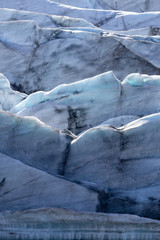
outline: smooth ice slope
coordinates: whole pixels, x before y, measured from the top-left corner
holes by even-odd
[[[45,171],[51,173],[57,174],[63,172],[63,160],[64,162],[68,152],[68,147],[69,141],[67,137],[59,131],[48,126],[41,122],[37,119],[33,117],[19,117],[13,114],[4,111],[0,111],[0,152],[19,160],[29,165]]]
[[[96,211],[96,206],[98,203],[97,194],[82,187],[76,184],[70,182],[64,179],[54,177],[44,172],[26,165],[18,161],[0,153],[0,211],[12,210],[22,210],[38,208],[49,207],[54,207],[65,208],[80,211]],[[0,235],[1,238],[1,232]]]
[[[158,112],[160,108],[159,100],[160,96],[160,76],[152,76],[136,74],[132,74],[126,77],[122,83],[118,80],[112,72],[108,72],[97,76],[67,85],[68,84],[61,85],[54,89],[48,92],[37,92],[28,96],[25,100],[21,102],[12,109],[12,112],[22,116],[35,116],[49,125],[57,128],[61,130],[64,129],[69,129],[75,133],[79,133],[87,129],[100,124],[108,119],[125,115],[136,115],[138,117]],[[126,123],[130,121],[126,118]],[[135,118],[130,120],[135,120]]]

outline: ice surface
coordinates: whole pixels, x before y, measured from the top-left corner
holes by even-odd
[[[160,74],[159,55],[159,27],[160,12],[136,13],[126,12],[110,10],[110,11],[91,9],[72,8],[56,3],[46,3],[53,6],[51,15],[41,13],[27,12],[20,10],[0,9],[0,53],[0,70],[10,81],[15,89],[29,93],[39,90],[43,90],[48,91],[57,86],[64,83],[69,83],[91,77],[98,74],[108,71],[113,70],[116,76],[121,80],[125,78],[128,74],[135,72],[152,75]]]
[[[37,92],[30,95],[23,101],[16,105],[11,111],[22,116],[36,116],[42,121],[51,126],[60,129],[68,129],[77,134],[89,128],[100,124],[108,119],[122,116],[124,115],[124,120],[118,120],[125,124],[131,120],[129,118],[127,121],[127,116],[136,114],[136,118],[132,119],[135,120],[138,116],[142,116],[158,112],[160,108],[159,100],[160,96],[159,76],[152,76],[137,74],[132,74],[126,77],[122,83],[116,78],[112,72],[108,72],[97,76],[70,84],[64,84],[59,86],[48,92]],[[141,87],[139,91],[134,86]],[[103,108],[103,112],[99,110]]]
[[[52,129],[52,128],[46,125],[37,119],[33,117],[19,117],[13,114],[4,111],[0,111],[0,152],[19,160],[29,165],[45,171],[51,173],[57,174],[63,172],[63,162],[68,152],[68,146],[69,140],[67,140],[66,136],[60,132],[56,129]]]
[[[22,93],[16,92],[18,91],[13,91],[10,86],[10,83],[6,77],[2,74],[0,74],[0,109],[3,110],[7,110],[9,111],[11,109],[20,102],[27,97],[27,95]]]
[[[0,21],[14,21],[27,20],[36,21],[36,22],[39,26],[40,27],[64,27],[90,27],[95,28],[94,25],[88,22],[82,18],[73,18],[65,16],[51,15],[40,13],[24,11],[22,11],[11,9],[1,9],[0,7]]]
[[[157,222],[126,215],[125,216],[81,213],[69,212],[63,209],[37,209],[43,207],[55,207],[66,208],[81,211],[89,211],[136,214],[146,217],[160,219],[159,203],[160,195],[160,153],[159,149],[160,97],[160,12],[151,12],[159,9],[158,0],[153,2],[146,0],[139,1],[123,0],[84,0],[80,1],[72,0],[22,0],[1,0],[0,6],[0,73],[0,109],[11,112],[0,111],[0,211],[7,210],[20,210],[36,208],[37,210],[23,212],[0,214],[0,231],[0,238],[13,239],[13,232],[17,238],[42,239],[54,238],[63,240],[64,236],[62,231],[65,225],[65,237],[72,239],[86,238],[101,239],[159,239],[157,232]],[[29,94],[29,96],[12,90],[11,86],[15,90]],[[81,220],[88,219],[87,224]],[[4,225],[1,228],[1,218]],[[7,230],[5,224],[9,224]]]
[[[160,85],[160,76],[155,75],[153,76],[149,76],[145,74],[133,73],[135,74],[130,74],[130,75],[126,77],[122,83],[122,84],[124,83],[128,83],[132,85],[132,86],[139,87],[146,85]]]
[[[98,203],[97,197],[97,193],[88,190],[81,186],[68,181],[64,179],[52,176],[44,172],[26,165],[19,161],[9,157],[0,153],[0,187],[1,191],[0,200],[0,211],[5,211],[9,210],[11,211],[20,210],[41,208],[48,207],[52,207],[65,208],[80,211],[89,211],[96,212],[96,206]],[[1,239],[1,232],[0,237]]]
[[[160,148],[159,143],[160,135],[158,130],[160,122],[160,114],[158,113],[141,118],[130,123],[121,128],[117,128],[107,125],[100,126],[89,130],[80,135],[77,139],[73,140],[71,144],[71,148],[67,162],[65,173],[66,177],[73,180],[85,181],[97,184],[97,188],[105,190],[108,194],[107,196],[102,196],[102,202],[105,201],[104,206],[104,211],[124,213],[124,212],[137,214],[141,216],[152,216],[152,218],[160,218],[158,208],[158,200],[160,196],[158,194],[160,186],[160,180],[159,176],[160,168]],[[152,211],[149,210],[153,204]],[[154,203],[152,202],[152,198],[154,198]]]
[[[40,91],[32,94],[28,96],[28,98],[17,105],[15,107],[13,110],[14,113],[16,113],[23,110],[23,108],[27,108],[47,101],[61,100],[61,102],[65,104],[67,96],[68,98],[69,96],[69,101],[73,104],[77,105],[81,104],[83,97],[83,101],[87,103],[88,102],[94,97],[94,93],[96,90],[96,101],[100,101],[101,94],[102,90],[106,92],[107,98],[109,100],[111,100],[117,97],[117,93],[115,91],[111,91],[112,88],[117,85],[119,88],[118,90],[120,91],[120,84],[119,80],[117,79],[116,78],[112,72],[108,72],[91,78],[87,79],[73,83],[60,85],[52,90],[48,92],[44,92]],[[78,96],[73,96],[76,95]]]
[[[114,117],[114,113],[117,109],[117,102],[120,96],[121,92],[121,85],[112,72],[108,72],[103,74],[71,84],[67,84],[61,85],[54,89],[49,92],[38,92],[30,95],[27,99],[16,106],[12,111],[21,115],[32,115],[36,116],[48,124],[59,129],[68,129],[76,133],[84,130],[89,127],[96,125],[106,119],[112,104],[112,111]],[[99,116],[98,112],[100,107],[106,108],[106,113],[102,112]],[[47,113],[47,112],[49,113],[49,118]]]
[[[122,10],[129,11],[138,12],[159,11],[160,9],[158,0],[154,0],[154,2],[152,2],[145,0],[141,0],[141,3],[137,0],[136,1],[126,0],[122,2],[121,0],[83,0],[79,1],[75,0],[45,0],[16,0],[18,1],[14,2],[11,0],[2,0],[0,4],[1,9],[2,8],[8,8],[24,10],[30,11],[51,13],[54,9],[55,5],[56,5],[58,9],[58,6],[65,7],[65,6],[71,9],[71,10],[75,8],[85,8],[94,9],[99,10],[97,9],[116,10]]]
[[[117,128],[121,126],[126,125],[128,123],[138,119],[139,117],[131,115],[123,115],[125,116],[120,116],[112,118],[109,119],[101,123],[99,126],[105,125],[109,125],[113,126]]]

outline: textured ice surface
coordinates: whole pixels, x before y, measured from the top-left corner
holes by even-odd
[[[128,123],[138,119],[139,117],[131,115],[123,115],[125,116],[120,116],[112,118],[109,119],[101,123],[99,126],[106,125],[110,125],[118,128],[119,127],[127,124]]]
[[[54,89],[49,92],[38,92],[30,95],[27,99],[16,106],[12,111],[21,115],[33,115],[39,117],[43,121],[50,125],[59,129],[68,129],[76,133],[80,132],[103,121],[102,119],[106,120],[108,114],[113,115],[109,113],[112,106],[112,112],[117,110],[118,99],[120,98],[121,92],[121,85],[119,81],[112,72],[108,72],[88,79],[71,84],[67,84],[61,85]],[[106,113],[104,112],[98,115],[99,108],[106,108]]]
[[[135,115],[138,117],[154,113],[159,112],[160,106],[159,102],[160,96],[160,86],[159,84],[160,76],[152,76],[137,74],[132,74],[126,77],[122,83],[116,78],[112,72],[108,72],[97,76],[70,84],[64,84],[59,86],[48,92],[37,92],[28,96],[25,100],[21,102],[12,109],[12,112],[16,113],[22,116],[36,116],[42,121],[51,126],[60,129],[69,129],[75,133],[79,133],[89,128],[100,124],[108,119],[121,116],[126,115],[125,119],[120,125],[126,124],[128,122],[136,119],[137,118],[127,120],[127,115]]]
[[[159,181],[160,162],[159,131],[160,115],[159,113],[144,117],[118,128],[107,125],[92,128],[73,140],[69,146],[72,136],[64,132],[62,133],[55,129],[53,129],[34,118],[21,118],[15,115],[1,111],[0,116],[1,127],[0,125],[1,138],[0,152],[17,159],[24,163],[55,175],[64,175],[67,180],[81,185],[98,193],[98,205],[96,202],[96,211],[136,214],[140,216],[155,218],[160,220],[159,209]],[[2,191],[4,190],[4,198],[2,194],[2,201],[17,195],[14,191],[5,197],[6,192],[4,178],[7,178],[7,173],[1,179]],[[7,169],[1,173],[11,172],[7,168],[4,164],[7,158],[4,158],[4,162],[1,166]],[[5,201],[7,210],[12,205],[7,205],[7,201]],[[40,180],[45,181],[47,174]],[[31,207],[34,207],[34,201],[31,201]],[[20,177],[22,172],[18,166]],[[34,184],[39,184],[38,179]],[[25,172],[30,171],[26,168]],[[25,203],[21,202],[23,207]],[[88,203],[86,202],[86,209]]]
[[[136,214],[146,217],[160,219],[160,209],[159,205],[160,193],[160,148],[159,144],[160,104],[160,12],[148,12],[154,10],[159,10],[158,2],[131,0],[89,0],[84,1],[68,0],[39,0],[35,1],[25,0],[1,0],[0,6],[0,35],[0,98],[0,109],[11,111],[18,115],[0,111],[0,211],[7,210],[20,210],[43,207],[56,207],[72,209],[80,211],[89,211]],[[69,212],[63,209],[39,209],[31,211],[0,213],[0,239],[49,239],[53,238],[58,239],[135,239],[159,239],[159,222],[130,216],[108,215]],[[10,88],[31,94],[23,101],[26,95],[14,91]],[[75,134],[83,133],[77,137],[66,129],[72,130]],[[7,77],[11,83],[11,88],[9,83]]]
[[[160,113],[147,116],[134,121],[120,128],[116,128],[107,125],[103,125],[98,127],[92,128],[80,135],[77,139],[73,140],[71,144],[71,148],[67,165],[68,170],[66,170],[66,175],[67,173],[72,177],[78,178],[78,172],[83,180],[88,180],[89,181],[94,179],[97,183],[103,183],[103,180],[108,182],[107,185],[108,187],[117,188],[126,188],[132,185],[134,181],[134,177],[128,181],[126,181],[126,177],[131,175],[126,174],[126,176],[119,181],[118,176],[125,175],[125,167],[122,172],[119,169],[122,165],[131,163],[131,167],[135,159],[135,164],[139,164],[139,161],[146,159],[146,163],[151,164],[154,162],[153,158],[155,159],[155,163],[157,163],[157,175],[159,171],[158,165],[160,164],[159,159],[160,155],[159,150],[159,133],[158,128],[160,120]],[[137,174],[137,177],[136,181],[138,181],[135,187],[139,186],[140,187],[149,185],[148,181],[154,181],[152,175],[146,179],[143,173],[143,179],[141,179],[141,175],[137,171],[147,171],[147,164],[145,169],[135,169],[135,178]],[[86,174],[86,178],[84,179],[84,173],[79,169],[82,169],[87,172],[87,168],[91,169]],[[156,181],[159,181],[158,174],[156,177],[156,172],[153,171]],[[118,173],[112,176],[110,175],[112,171],[112,166],[114,171]],[[111,181],[111,177],[115,177],[116,175],[115,181]],[[111,167],[109,172],[108,166]],[[115,165],[118,167],[119,164],[119,168],[116,168]],[[94,173],[91,173],[93,169]],[[109,187],[108,183],[111,184]],[[100,144],[95,144],[98,142]],[[103,174],[101,172],[102,170]]]
[[[82,18],[73,18],[65,16],[52,15],[41,13],[32,12],[24,11],[20,11],[12,9],[1,9],[0,7],[0,21],[14,21],[27,20],[31,20],[36,21],[37,24],[41,27],[64,27],[68,28],[69,27],[88,27],[92,28],[95,26],[93,25]]]
[[[28,93],[40,90],[49,90],[63,83],[69,83],[84,79],[108,71],[113,70],[116,76],[121,80],[131,73],[136,72],[148,74],[160,74],[159,55],[159,28],[160,16],[159,12],[149,13],[138,13],[111,11],[71,8],[54,3],[53,4],[54,15],[43,14],[5,9],[0,9],[0,71],[8,78],[15,89]]]
[[[82,134],[76,139],[72,141],[69,156],[65,170],[65,176],[71,179],[96,183],[98,188],[106,191],[107,195],[100,195],[102,201],[104,205],[104,211],[110,212],[131,213],[154,218],[160,218],[159,211],[159,198],[160,180],[159,176],[160,170],[160,148],[159,143],[160,135],[158,130],[160,122],[160,114],[154,114],[134,121],[122,127],[117,129],[111,126],[105,125],[90,129]],[[101,205],[101,210],[103,209]]]
[[[33,117],[28,117],[22,118],[7,112],[1,111],[0,112],[0,152],[19,160],[29,165],[43,170],[47,172],[58,174],[62,171],[63,173],[63,162],[68,152],[68,147],[69,141],[66,137],[66,135],[61,133],[61,132],[46,125],[44,123]]]
[[[0,74],[0,109],[3,110],[9,110],[11,109],[20,102],[27,97],[27,95],[16,91],[13,91],[10,86],[10,83],[6,77],[2,74]]]
[[[143,0],[139,1],[137,0],[133,2],[132,0],[127,0],[123,1],[119,0],[83,0],[79,1],[75,0],[45,0],[16,0],[16,3],[11,0],[1,0],[0,5],[1,8],[8,8],[24,10],[30,11],[41,12],[45,12],[50,13],[54,11],[55,6],[66,7],[70,8],[70,10],[74,9],[75,8],[85,8],[94,9],[99,10],[97,9],[116,10],[121,10],[137,12],[138,12],[159,11],[160,9],[158,0],[151,1],[147,0]]]
[[[100,101],[100,96],[102,95],[102,91],[105,91],[107,96],[108,100],[116,98],[119,93],[115,93],[120,91],[120,82],[116,78],[112,72],[108,72],[94,77],[73,83],[60,85],[52,90],[48,92],[42,92],[42,91],[31,94],[27,99],[16,106],[14,107],[13,112],[17,112],[22,111],[24,107],[25,108],[31,107],[37,104],[48,101],[61,100],[65,104],[67,96],[69,99],[73,104],[78,105],[82,103],[82,97],[84,101],[84,102],[88,103],[90,99],[94,97],[94,93],[96,90],[96,94],[95,97],[97,101]],[[82,92],[83,96],[79,96]],[[114,86],[115,87],[115,91],[113,91]],[[78,96],[73,96],[76,95]]]
[[[81,186],[68,181],[64,179],[52,176],[44,172],[26,165],[19,161],[9,157],[0,153],[0,211],[12,210],[21,210],[37,208],[48,207],[57,207],[66,208],[79,211],[89,211],[96,212],[96,206],[98,203],[97,197],[97,193],[88,190]],[[0,240],[1,238],[1,232],[0,234]]]

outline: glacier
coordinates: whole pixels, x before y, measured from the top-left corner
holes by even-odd
[[[29,166],[19,161],[1,153],[0,156],[1,163],[0,167],[1,179],[0,187],[1,191],[0,196],[0,211],[11,211],[29,209],[36,209],[46,207],[53,207],[66,208],[78,211],[89,211],[93,212],[96,211],[96,206],[98,203],[97,197],[97,193],[88,190],[84,187],[74,183],[68,181],[62,178],[49,175],[45,172]],[[3,187],[2,184],[2,180],[3,178]],[[65,199],[65,205],[64,202],[64,197]],[[70,189],[70,191],[67,190]],[[0,237],[1,240],[1,234]]]
[[[158,0],[125,1],[115,0],[32,0],[0,0],[0,7],[0,239],[19,239],[36,240],[63,239],[76,240],[80,239],[137,240],[160,240],[160,235],[160,136],[159,132],[160,118],[160,20],[160,8]]]
[[[50,127],[36,118],[32,117],[28,117],[22,118],[16,115],[4,111],[0,111],[0,123],[1,121],[0,130],[0,152],[12,157],[18,159],[27,164],[31,166],[36,167],[47,172],[57,173],[63,171],[63,164],[65,157],[68,152],[68,147],[70,140],[67,135],[62,133],[56,129]]]
[[[159,101],[159,84],[160,76],[151,76],[140,74],[130,74],[121,82],[116,78],[114,74],[110,71],[97,76],[70,84],[64,84],[59,86],[48,92],[41,91],[31,94],[24,100],[15,106],[11,111],[21,116],[34,116],[39,118],[39,119],[52,127],[55,127],[60,130],[67,129],[76,134],[102,123],[112,118],[128,115],[135,115],[135,111],[137,116],[143,116],[158,112],[160,108]],[[102,107],[106,111],[99,111]],[[150,100],[146,105],[145,103],[149,98]]]
[[[72,141],[68,159],[65,170],[65,176],[73,180],[91,182],[95,183],[97,188],[105,191],[107,195],[101,195],[102,199],[106,197],[106,201],[103,207],[105,212],[105,206],[107,212],[117,212],[125,209],[126,213],[130,212],[147,217],[149,214],[153,218],[159,218],[159,194],[159,163],[159,133],[158,129],[160,118],[160,113],[144,117],[129,123],[119,128],[116,128],[106,124],[98,127],[92,128],[82,134],[76,139]],[[150,206],[152,210],[150,212]]]
[[[112,72],[108,72],[76,83],[63,85],[56,88],[47,93],[43,92],[34,93],[17,105],[17,110],[22,112],[21,107],[25,109],[37,109],[37,105],[41,110],[41,114],[48,117],[45,111],[48,111],[54,106],[53,100],[57,103],[58,101],[69,110],[71,115],[71,103],[77,107],[72,114],[76,113],[75,121],[70,122],[75,128],[67,128],[58,130],[50,127],[33,116],[28,117],[18,116],[12,113],[8,113],[4,111],[0,111],[1,131],[1,140],[0,151],[4,154],[16,159],[30,166],[44,171],[56,177],[60,176],[71,182],[78,184],[98,194],[99,202],[96,206],[97,211],[138,214],[139,216],[160,219],[158,208],[159,208],[159,198],[157,194],[159,187],[159,132],[157,131],[160,119],[159,104],[155,110],[152,106],[156,107],[156,103],[159,90],[159,76],[151,76],[136,74],[129,75],[122,83],[116,78]],[[114,116],[116,122],[126,121],[125,125],[121,124],[119,128],[112,125],[113,119],[113,106],[115,104],[115,113],[122,108],[118,119]],[[89,119],[94,120],[95,128],[88,124],[89,131],[77,124],[83,123]],[[63,110],[57,108],[53,115],[53,120],[57,114],[61,114],[54,122],[64,118]],[[103,104],[107,114],[104,118],[106,122],[101,122],[104,116],[96,113]],[[82,115],[77,109],[81,110],[84,108],[90,117],[87,120],[87,114]],[[130,110],[134,113],[140,111],[141,116],[128,115]],[[145,95],[154,101],[146,105]],[[69,131],[70,130],[76,133],[82,132],[78,137]],[[126,116],[121,114],[126,109]],[[139,90],[141,95],[135,95]],[[138,102],[133,101],[133,95]],[[152,93],[154,89],[155,100]],[[14,144],[9,143],[14,139]],[[44,113],[42,112],[43,106],[45,110]],[[148,115],[151,110],[153,114]],[[152,212],[149,211],[152,205]],[[49,104],[49,110],[47,108],[47,104]],[[131,96],[131,90],[134,92]],[[96,127],[100,122],[101,125]],[[153,86],[153,90],[149,89]],[[42,102],[43,105],[39,107]],[[96,115],[95,119],[92,117]],[[28,141],[32,138],[31,142]]]
[[[9,80],[14,89],[29,94],[38,90],[48,91],[57,86],[64,83],[71,83],[103,73],[112,70],[118,79],[123,80],[128,74],[137,72],[150,75],[160,75],[159,64],[159,20],[160,16],[159,12],[149,13],[136,13],[119,11],[101,11],[86,9],[73,9],[73,14],[66,14],[72,12],[69,7],[67,11],[65,7],[61,13],[58,9],[59,15],[57,16],[56,9],[53,15],[16,10],[2,9],[0,17],[0,47],[1,51],[0,58],[0,70]],[[8,61],[11,66],[8,71]],[[23,29],[26,29],[22,37]],[[127,68],[123,66],[127,64]]]

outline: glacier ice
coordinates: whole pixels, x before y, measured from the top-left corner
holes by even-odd
[[[39,92],[31,94],[26,100],[15,106],[12,112],[17,113],[21,115],[33,115],[40,118],[40,119],[53,127],[60,129],[69,129],[75,133],[79,133],[79,132],[97,124],[101,121],[106,120],[107,114],[111,115],[110,110],[111,104],[112,106],[113,117],[114,115],[114,111],[117,111],[117,102],[120,97],[121,91],[121,85],[119,81],[112,72],[108,72],[103,74],[81,81],[71,84],[67,84],[61,85],[57,87],[49,92]],[[106,113],[98,114],[95,112],[102,106],[106,109]],[[94,104],[94,108],[92,107]],[[47,111],[49,114],[48,116]]]
[[[140,118],[138,116],[130,115],[123,115],[125,116],[120,116],[112,118],[109,118],[109,119],[105,121],[98,125],[100,126],[105,125],[109,125],[113,126],[117,128],[121,126],[126,125],[126,124],[138,119]]]
[[[28,165],[32,166],[50,173],[58,174],[63,172],[63,165],[66,157],[68,153],[68,145],[70,140],[63,134],[59,131],[48,126],[36,118],[32,117],[21,117],[4,111],[0,111],[0,152],[19,160],[23,162]]]
[[[89,128],[100,124],[108,119],[128,115],[142,116],[158,112],[160,108],[159,99],[160,95],[159,90],[159,82],[160,76],[151,76],[140,74],[131,74],[124,79],[121,83],[112,72],[107,72],[97,76],[70,84],[64,84],[59,86],[48,92],[44,92],[40,91],[32,94],[15,106],[11,111],[21,116],[33,116],[37,117],[42,121],[51,126],[60,129],[68,129],[77,134]],[[136,119],[131,118],[128,122]],[[140,87],[139,92],[136,87]],[[103,109],[103,111],[99,111],[99,109]]]
[[[43,90],[48,91],[62,83],[69,83],[87,78],[108,71],[113,70],[116,76],[122,80],[129,74],[134,72],[145,73],[151,75],[160,74],[159,65],[159,39],[158,35],[160,13],[146,13],[144,14],[127,12],[109,11],[85,9],[70,9],[54,3],[58,10],[54,7],[56,15],[40,14],[16,10],[0,9],[0,47],[1,51],[0,58],[0,70],[10,81],[14,88],[29,93],[39,90]],[[23,36],[21,33],[25,29]],[[8,70],[8,63],[10,67]]]
[[[156,0],[150,4],[150,2],[143,0],[140,3],[138,0],[134,1],[134,2],[130,0],[126,1],[126,0],[122,2],[123,1],[117,0],[118,1],[112,0],[85,0],[79,1],[75,0],[69,1],[71,0],[48,0],[50,1],[44,0],[40,0],[34,1],[26,0],[20,1],[22,0],[16,0],[18,1],[14,2],[10,0],[4,1],[6,0],[2,0],[0,4],[1,9],[2,8],[6,8],[21,9],[39,12],[46,12],[50,6],[51,9],[53,3],[57,3],[62,5],[66,5],[72,7],[83,8],[87,8],[92,9],[90,8],[100,9],[115,10],[119,9],[127,11],[135,11],[139,12],[150,11],[158,11],[159,10],[158,0]]]
[[[132,177],[128,174],[119,181],[117,176],[125,175],[125,171],[120,172],[121,165],[131,164],[131,168],[135,159],[135,165],[142,161],[146,161],[146,164],[152,164],[155,158],[155,163],[157,163],[157,174],[160,171],[158,167],[160,154],[159,149],[159,132],[157,131],[160,120],[160,114],[156,113],[139,119],[129,123],[124,126],[117,128],[108,125],[104,125],[89,129],[83,133],[76,139],[73,140],[71,144],[71,148],[66,168],[66,174],[73,178],[89,181],[95,181],[99,184],[103,184],[107,181],[107,186],[115,188],[129,188],[133,183],[136,176],[138,181],[138,175],[139,177],[139,186],[137,181],[136,187],[148,186],[148,181],[155,179],[159,180],[155,170],[153,178],[152,174],[150,179],[146,173],[147,180],[144,175],[142,181],[141,176],[137,171],[147,171],[147,165],[145,169],[138,168],[140,169],[135,168],[135,177]],[[111,177],[115,178],[116,175],[117,181],[111,181]],[[130,181],[126,181],[126,177],[131,177]],[[115,175],[111,174],[112,170],[117,173]],[[90,171],[87,170],[88,167]]]
[[[26,109],[37,109],[37,105],[41,110],[43,115],[45,111],[49,111],[54,105],[54,103],[61,107],[55,109],[54,119],[59,114],[55,122],[62,118],[64,122],[64,112],[65,108],[72,117],[74,116],[74,109],[84,109],[88,115],[88,120],[80,112],[76,112],[76,121],[73,126],[82,129],[80,123],[89,120],[95,121],[94,124],[101,123],[103,118],[104,112],[102,116],[98,113],[98,109],[104,104],[108,118],[112,118],[114,102],[115,104],[115,113],[121,107],[120,116],[116,119],[110,119],[110,123],[90,129],[81,134],[78,138],[64,131],[59,131],[48,126],[33,117],[19,117],[11,113],[0,111],[1,132],[1,139],[0,152],[17,159],[26,164],[44,171],[56,176],[63,175],[69,181],[74,182],[99,194],[98,203],[96,201],[96,210],[100,211],[126,213],[131,213],[159,219],[158,207],[159,175],[159,134],[157,130],[160,117],[159,113],[141,118],[132,122],[129,122],[137,118],[132,116],[129,119],[129,110],[138,113],[138,111],[147,115],[150,110],[158,111],[158,100],[156,105],[155,99],[157,99],[159,90],[159,77],[146,75],[134,74],[129,75],[122,83],[116,78],[112,72],[109,72],[71,84],[64,84],[48,92],[38,92],[30,95],[23,101],[18,104],[13,110],[21,113]],[[120,123],[126,121],[125,125],[119,128],[112,126],[113,121]],[[144,109],[145,98],[144,97],[146,93],[146,100],[150,96],[148,103]],[[8,81],[1,86],[9,86]],[[126,117],[121,114],[123,113],[126,108]],[[151,213],[148,208],[153,205]],[[142,93],[138,95],[137,89]],[[154,102],[155,109],[151,107]],[[43,112],[42,105],[46,110]],[[133,103],[134,109],[130,108]],[[105,114],[104,119],[108,119]],[[45,108],[49,105],[49,109]],[[141,177],[143,174],[143,181]]]
[[[17,113],[18,112],[23,110],[23,108],[26,108],[34,106],[34,105],[42,103],[46,101],[62,100],[63,101],[65,105],[65,100],[68,96],[70,99],[71,103],[76,104],[81,104],[82,100],[82,97],[78,95],[80,94],[84,94],[83,95],[84,102],[88,103],[89,100],[94,97],[94,92],[98,89],[96,96],[96,100],[100,102],[101,91],[105,91],[107,94],[107,98],[112,100],[118,96],[119,96],[120,88],[120,83],[118,79],[116,79],[116,78],[112,72],[108,72],[97,76],[70,84],[64,84],[60,85],[52,90],[48,92],[44,92],[40,91],[29,95],[27,99],[21,102],[16,106],[14,107],[13,112]],[[111,91],[111,90],[115,85],[115,91]],[[74,100],[74,95],[76,95],[75,98]],[[118,95],[116,92],[117,89]]]
[[[35,21],[39,26],[40,27],[54,28],[61,27],[68,27],[66,28],[73,27],[82,27],[95,28],[95,26],[84,19],[82,18],[73,18],[65,16],[53,15],[46,14],[42,13],[31,12],[25,11],[20,11],[12,9],[5,9],[0,8],[0,21],[13,21],[28,20]]]
[[[92,128],[82,134],[76,139],[72,141],[68,159],[65,170],[65,176],[71,180],[85,181],[97,184],[97,189],[104,189],[108,195],[102,195],[102,202],[105,202],[104,206],[99,208],[107,212],[131,213],[159,219],[160,218],[158,201],[160,197],[158,193],[160,186],[160,180],[159,176],[160,168],[159,133],[160,113],[147,116],[134,121],[119,128],[117,128],[107,125]],[[152,205],[152,211],[149,210]]]
[[[153,2],[146,0],[136,1],[126,0],[88,0],[84,1],[68,0],[22,0],[1,0],[0,6],[0,111],[0,136],[0,239],[52,239],[123,239],[154,239],[159,240],[159,221],[144,218],[160,219],[160,177],[159,125],[160,121],[160,66],[159,62],[160,40],[160,14],[157,0]],[[142,216],[140,217],[132,216],[131,214]]]
[[[3,178],[3,185],[0,183],[0,211],[10,211],[51,207],[65,208],[74,210],[79,211],[87,211],[96,212],[96,206],[98,203],[97,197],[97,193],[89,190],[77,184],[68,181],[62,178],[55,177],[50,175],[45,172],[32,167],[28,166],[17,160],[9,157],[0,153],[0,182],[1,182]],[[0,234],[0,240],[1,238],[1,232]]]
[[[133,73],[135,74],[131,74],[124,79],[123,83],[128,83],[133,86],[138,87],[140,87],[146,85],[160,85],[160,76],[154,75],[156,76],[149,76],[145,74]]]
[[[9,111],[10,110],[16,105],[27,97],[27,95],[19,92],[17,91],[13,91],[10,86],[10,82],[8,80],[4,75],[0,73],[0,110],[5,110]]]

